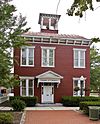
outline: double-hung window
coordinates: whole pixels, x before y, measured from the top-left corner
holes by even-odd
[[[73,49],[74,53],[74,68],[85,68],[85,57],[86,49],[77,49],[75,48]]]
[[[21,66],[34,66],[34,47],[33,46],[31,47],[22,47],[21,50]]]
[[[74,78],[73,81],[73,96],[81,96],[81,92],[84,97],[85,95],[85,89],[84,91],[85,87],[85,80],[81,82],[80,78]],[[81,87],[81,85],[82,85],[82,86]],[[82,89],[81,90],[81,88],[82,88]]]
[[[20,84],[20,95],[23,96],[34,96],[34,79],[25,79],[27,78],[23,79],[25,78],[21,79]]]
[[[42,67],[54,67],[55,63],[55,59],[54,61],[55,57],[55,48],[53,47],[41,47],[42,49],[42,62],[41,60]]]

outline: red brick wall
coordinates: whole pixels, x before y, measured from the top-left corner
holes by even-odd
[[[33,67],[21,67],[20,64],[15,64],[15,66],[14,70],[15,74],[19,75],[20,76],[32,76],[34,77],[49,70],[53,71],[63,76],[63,79],[62,79],[60,84],[58,88],[56,86],[54,90],[55,94],[55,102],[60,102],[61,98],[61,97],[66,95],[68,96],[72,96],[73,94],[73,77],[80,77],[82,74],[85,78],[86,76],[86,86],[90,86],[90,66],[89,47],[81,46],[71,46],[57,45],[53,45],[47,44],[49,45],[43,44],[36,44],[36,43],[34,44],[35,48],[35,66]],[[41,67],[41,46],[54,47],[56,47],[55,52],[55,67]],[[86,49],[86,68],[82,69],[74,69],[73,66],[73,48],[82,48]],[[41,87],[37,88],[36,85],[37,82],[35,82],[35,94],[36,96],[41,97]],[[16,60],[17,58],[18,63],[20,63],[20,51],[19,49],[15,49],[14,53],[15,55]],[[15,95],[19,95],[19,91],[17,88]],[[89,95],[89,92],[86,92],[86,95]],[[40,98],[39,99],[40,102]]]

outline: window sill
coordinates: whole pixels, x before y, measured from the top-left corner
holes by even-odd
[[[22,67],[34,67],[34,65],[19,65]]]
[[[74,66],[74,68],[79,68],[77,69],[83,68],[87,68],[85,67],[78,67]]]

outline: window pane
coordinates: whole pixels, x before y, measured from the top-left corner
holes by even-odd
[[[47,58],[47,49],[43,49],[43,57],[46,58]]]
[[[84,51],[80,51],[80,58],[83,59],[84,59]]]
[[[78,60],[74,60],[74,66],[78,66]]]
[[[33,95],[33,88],[29,88],[29,96],[32,95]]]
[[[26,79],[22,80],[22,87],[26,87],[26,80],[24,80]]]
[[[22,48],[22,65],[26,65],[26,48]]]
[[[85,66],[84,61],[84,59],[81,59],[80,62],[80,66],[83,67]]]
[[[49,58],[49,66],[53,66],[53,58]]]
[[[22,96],[26,96],[26,88],[22,88]]]
[[[75,59],[78,59],[78,51],[76,49],[75,54]]]
[[[28,59],[28,63],[29,65],[33,65],[33,51],[34,49],[33,48],[29,48],[29,52]]]
[[[49,57],[52,57],[53,59],[53,49],[50,49],[49,52]]]
[[[33,80],[29,80],[29,87],[33,87]]]
[[[78,86],[78,80],[74,80],[74,87]]]

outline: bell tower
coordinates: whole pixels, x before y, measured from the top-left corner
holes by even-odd
[[[61,15],[51,14],[40,13],[39,17],[39,21],[38,24],[40,24],[40,31],[46,33],[58,33],[58,22]]]

